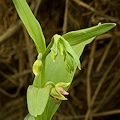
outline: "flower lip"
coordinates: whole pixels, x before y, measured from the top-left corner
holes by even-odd
[[[68,95],[70,94],[61,87],[58,87],[58,89],[62,95]]]

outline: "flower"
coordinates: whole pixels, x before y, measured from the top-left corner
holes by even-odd
[[[64,59],[66,70],[71,73],[72,72],[75,70],[76,66],[77,65],[80,70],[80,63],[79,58],[74,51],[71,45],[61,36],[57,34],[53,36],[51,44],[52,44],[51,49],[51,53],[50,51],[51,58],[53,61],[54,63],[55,61],[57,56],[60,51],[60,54],[64,56]]]
[[[70,84],[71,83],[60,82],[56,84],[51,90],[50,94],[53,98],[57,99],[56,98],[60,100],[67,100],[67,98],[63,95],[69,95],[69,94],[64,88],[69,86]]]

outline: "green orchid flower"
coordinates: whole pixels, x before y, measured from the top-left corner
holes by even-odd
[[[64,88],[69,86],[70,84],[71,83],[60,82],[56,84],[51,90],[50,94],[53,98],[61,100],[67,100],[67,98],[63,95],[69,95],[69,93],[65,90],[64,89]]]
[[[60,54],[64,56],[64,61],[66,66],[67,72],[68,70],[71,74],[71,71],[75,71],[74,70],[75,63],[77,65],[79,69],[81,69],[80,64],[79,58],[74,51],[68,42],[61,36],[57,34],[55,35],[54,35],[52,39],[50,44],[51,46],[51,50],[50,54],[53,61],[55,62],[55,60],[59,52],[60,52]],[[49,50],[49,47],[48,48]]]

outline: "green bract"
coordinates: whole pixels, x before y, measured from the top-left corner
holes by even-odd
[[[25,120],[35,120],[35,117],[33,116],[28,113],[24,119]]]
[[[66,100],[66,98],[62,95],[67,94],[66,92],[68,89],[68,83],[71,84],[75,71],[77,67],[80,69],[80,63],[79,59],[83,51],[85,46],[94,40],[95,37],[104,33],[115,27],[116,23],[111,23],[99,24],[93,27],[69,32],[61,36],[56,34],[52,38],[50,43],[46,49],[46,46],[45,39],[40,25],[34,16],[29,7],[26,1],[27,0],[12,0],[21,19],[27,30],[29,34],[33,40],[37,49],[38,55],[37,59],[33,65],[33,71],[35,75],[35,77],[32,85],[29,86],[27,92],[27,101],[29,114],[25,117],[25,120],[51,120],[54,114],[58,108],[62,100]],[[57,105],[55,101],[52,97],[60,99],[60,101]],[[50,95],[51,94],[52,98]]]
[[[80,30],[72,31],[67,33],[63,35],[64,39],[66,39],[69,43],[69,44],[73,46],[74,45],[76,45],[89,39],[95,37],[104,33],[108,31],[117,25],[114,23],[105,23],[103,24],[98,24],[98,25],[93,27]]]
[[[27,101],[29,113],[33,116],[37,117],[37,115],[41,115],[44,111],[45,108],[47,104],[48,98],[49,100],[50,91],[52,87],[53,86],[49,85],[43,88],[39,88],[35,87],[32,85],[31,84],[28,88],[27,93]]]

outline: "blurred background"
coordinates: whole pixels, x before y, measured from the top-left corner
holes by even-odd
[[[69,31],[75,30],[82,29],[96,25],[100,22],[102,23],[113,22],[118,25],[107,33],[98,37],[90,44],[86,46],[84,51],[80,59],[82,66],[82,71],[76,70],[75,76],[72,84],[69,90],[70,94],[67,101],[63,101],[60,107],[54,116],[53,120],[85,120],[85,116],[89,120],[120,120],[120,0],[27,0],[27,1],[35,15],[41,25],[46,39],[46,43],[48,44],[52,36],[57,33],[61,35]],[[11,0],[0,0],[0,120],[23,120],[25,115],[27,114],[26,97],[26,91],[29,84],[32,84],[33,78],[34,77],[31,68],[33,63],[36,58],[37,53],[34,45],[32,41],[28,35],[24,27],[19,18]]]

